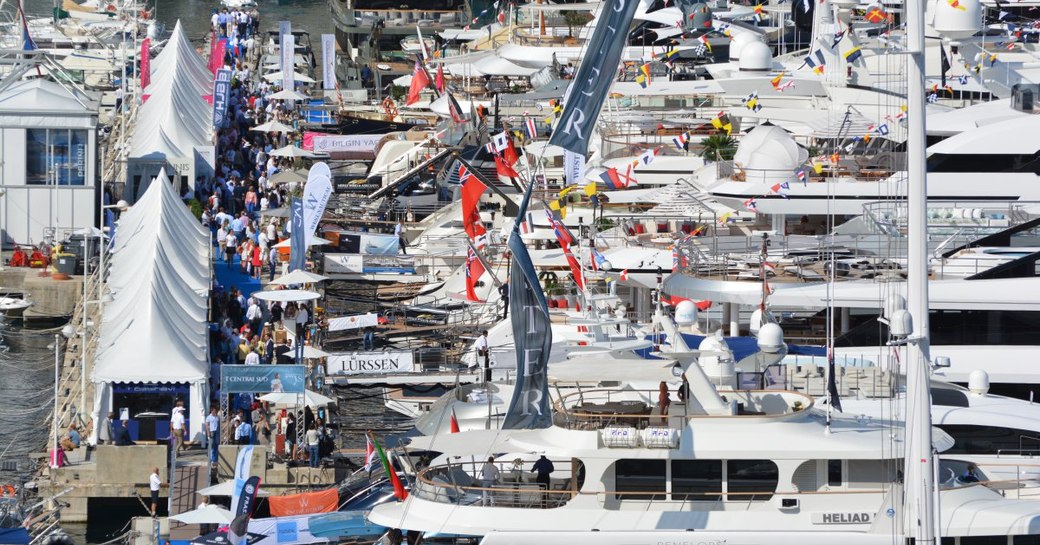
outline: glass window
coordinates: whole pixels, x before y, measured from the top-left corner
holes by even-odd
[[[1033,454],[1040,453],[1040,434],[1026,430],[988,426],[964,425],[941,425],[940,428],[954,438],[955,442],[954,446],[945,453],[952,454],[996,454],[1000,451],[1004,451],[1009,454],[1017,454],[1021,450],[1023,454]]]
[[[671,464],[672,472],[672,499],[676,500],[699,501],[718,501],[722,491],[722,460],[673,460]]]
[[[729,460],[727,464],[727,473],[728,499],[734,501],[764,501],[770,499],[776,489],[778,482],[778,469],[775,463],[770,460]]]
[[[664,460],[650,460],[630,459],[628,460],[618,460],[615,464],[615,499],[624,499],[652,500],[665,499],[666,481],[666,465]]]
[[[842,460],[828,460],[828,486],[839,487],[843,484],[842,465]]]
[[[85,185],[86,176],[88,135],[86,130],[54,129],[26,129],[26,183],[32,185],[51,185],[51,184],[80,186]]]

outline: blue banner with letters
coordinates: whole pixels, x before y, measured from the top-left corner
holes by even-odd
[[[219,129],[225,124],[230,94],[232,74],[230,70],[221,69],[217,71],[214,81],[213,92],[213,127]]]
[[[290,212],[290,250],[289,271],[304,270],[306,261],[306,236],[304,224],[304,208],[302,199],[298,198],[293,198],[291,203]]]
[[[226,365],[222,367],[221,382],[221,394],[249,393],[304,393],[306,372],[304,365]]]
[[[519,231],[520,223],[524,220],[534,184],[529,184],[525,192],[516,221],[508,240],[508,246],[513,255],[509,281],[509,310],[514,338],[517,372],[513,394],[501,428],[506,429],[523,429],[546,428],[552,426],[552,416],[549,405],[547,365],[552,341],[551,325],[546,302],[537,274]]]
[[[564,100],[564,107],[562,115],[548,142],[583,156],[587,153],[589,138],[609,89],[615,79],[623,48],[627,43],[628,32],[638,0],[610,0],[603,3],[603,8],[595,22],[595,29],[587,46],[586,52]]]

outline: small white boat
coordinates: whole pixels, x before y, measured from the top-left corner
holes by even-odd
[[[7,318],[21,318],[25,310],[33,305],[33,302],[25,299],[5,296],[0,296],[0,314]]]
[[[255,0],[221,0],[221,4],[226,7],[231,8],[248,8],[257,6]]]

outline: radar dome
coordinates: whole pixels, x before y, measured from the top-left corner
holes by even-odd
[[[988,392],[990,385],[989,377],[987,372],[981,369],[976,369],[969,374],[968,388],[971,393],[979,396],[984,395]]]
[[[744,45],[741,51],[738,66],[740,71],[751,72],[760,72],[770,70],[772,63],[772,50],[768,45],[761,41],[755,40]]]
[[[769,309],[764,312],[760,308],[756,308],[752,313],[749,324],[749,330],[752,335],[757,335],[764,325],[775,322],[775,319]]]
[[[756,127],[750,131],[741,139],[734,157],[734,162],[739,164],[742,168],[757,171],[773,171],[782,172],[784,179],[790,178],[790,172],[806,162],[809,152],[797,144],[788,132],[777,126],[767,124]]]
[[[761,41],[756,34],[749,32],[741,32],[743,33],[736,34],[731,41],[729,51],[729,61],[739,61],[743,48],[749,43],[757,41]]]
[[[937,0],[931,3],[932,16],[931,22],[934,29],[944,37],[951,39],[960,39],[972,36],[982,30],[981,4],[979,0],[957,0],[953,1]]]
[[[776,323],[771,322],[762,325],[757,335],[757,342],[759,349],[763,352],[773,354],[778,353],[784,345],[784,336],[782,328]]]
[[[695,304],[689,300],[683,300],[676,305],[675,312],[675,321],[677,325],[684,326],[692,325],[697,322],[698,311]]]

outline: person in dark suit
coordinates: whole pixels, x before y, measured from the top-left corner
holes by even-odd
[[[120,425],[113,425],[113,441],[116,446],[128,446],[136,444],[131,440],[128,428],[128,420],[122,420]]]

